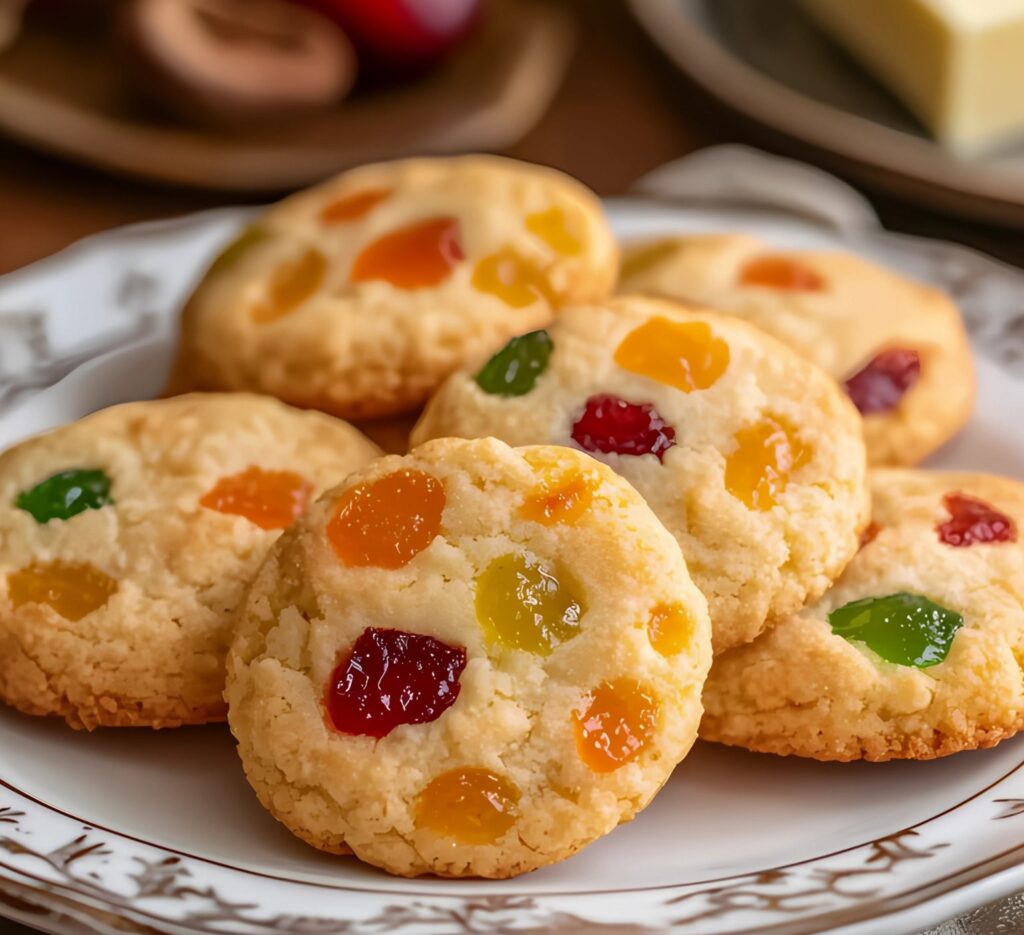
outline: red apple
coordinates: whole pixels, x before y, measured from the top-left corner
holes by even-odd
[[[421,70],[439,61],[469,33],[477,22],[483,5],[483,0],[299,0],[334,19],[347,34],[371,69],[391,75]]]

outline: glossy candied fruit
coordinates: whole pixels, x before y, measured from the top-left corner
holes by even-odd
[[[968,547],[976,544],[1016,542],[1017,537],[1016,528],[1011,518],[984,501],[959,492],[952,492],[943,497],[943,504],[950,514],[950,518],[937,525],[936,531],[941,542],[954,547]]]
[[[736,448],[726,456],[725,483],[727,491],[752,510],[767,511],[775,505],[778,497],[786,490],[792,475],[812,458],[812,448],[799,438],[795,429],[786,418],[772,414],[765,414],[760,422],[739,430],[735,435]]]
[[[473,271],[472,284],[478,291],[495,296],[512,308],[523,308],[543,300],[553,307],[558,304],[557,297],[544,271],[511,247],[504,248],[478,261]]]
[[[631,403],[613,395],[599,394],[587,399],[583,411],[572,424],[571,437],[585,451],[635,456],[653,454],[662,462],[666,451],[675,446],[675,429],[661,417],[652,403]]]
[[[812,268],[790,257],[771,255],[765,255],[749,261],[740,269],[739,280],[742,285],[769,288],[782,291],[815,292],[825,289],[825,280]]]
[[[75,622],[105,605],[119,587],[115,580],[89,563],[57,561],[35,562],[9,574],[7,578],[8,597],[15,609],[28,604],[44,604],[69,621]]]
[[[881,597],[870,597],[848,603],[830,613],[827,619],[834,632],[850,641],[863,643],[884,660],[899,665],[925,668],[941,663],[946,658],[956,633],[963,624],[963,616],[922,596],[903,592]]]
[[[417,222],[387,234],[365,247],[354,260],[350,275],[351,282],[385,281],[396,288],[409,291],[436,286],[448,279],[457,265],[464,259],[459,222],[455,217],[439,217]]]
[[[679,603],[660,603],[653,608],[649,616],[647,626],[648,637],[653,648],[662,655],[667,657],[677,655],[689,647],[694,625],[693,618],[685,606]]]
[[[730,359],[729,345],[723,340],[715,336],[707,323],[699,321],[678,322],[657,315],[630,332],[619,345],[614,356],[616,364],[625,370],[674,387],[686,393],[711,387],[726,372]]]
[[[862,416],[887,412],[896,408],[906,393],[917,383],[921,373],[920,354],[914,349],[892,348],[879,353],[863,368],[846,381],[844,389]]]
[[[544,525],[572,524],[591,508],[595,493],[602,481],[595,471],[574,470],[552,475],[536,490],[530,493],[519,508],[519,515],[524,519]]]
[[[251,315],[257,323],[269,323],[290,314],[316,293],[323,283],[326,275],[327,265],[325,256],[316,249],[308,249],[298,258],[281,262],[273,271],[267,289],[266,300],[254,304]]]
[[[540,376],[546,371],[553,348],[553,344],[547,331],[540,330],[512,338],[507,344],[490,358],[476,376],[476,383],[485,393],[505,397],[523,396],[532,390]]]
[[[373,188],[359,191],[337,198],[324,207],[320,215],[321,222],[329,225],[349,222],[361,219],[367,215],[379,204],[391,195],[391,189],[383,188]]]
[[[674,254],[679,247],[674,240],[664,240],[650,243],[631,249],[624,255],[620,272],[620,279],[625,280],[649,271]]]
[[[584,700],[582,709],[573,712],[577,751],[582,761],[594,772],[609,773],[637,758],[652,741],[658,722],[660,707],[655,695],[638,681],[624,679],[599,684]]]
[[[522,650],[546,657],[559,645],[579,634],[583,606],[565,572],[548,563],[520,554],[505,554],[494,559],[476,578],[475,612],[487,643],[511,650]]]
[[[417,826],[463,845],[485,845],[494,843],[513,827],[518,817],[519,789],[508,780],[484,768],[466,767],[448,771],[434,778],[421,792],[417,798],[415,816]]]
[[[435,476],[416,470],[402,469],[372,481],[359,484],[343,493],[327,526],[327,537],[337,557],[347,566],[396,569],[405,565],[431,544],[441,531],[441,520],[446,501],[444,486]]]
[[[436,720],[457,700],[460,690],[460,677],[466,664],[465,648],[449,645],[429,636],[390,629],[367,628],[359,637],[348,654],[336,667],[327,686],[326,705],[331,724],[341,733],[382,738],[400,725],[429,723]]]
[[[288,528],[306,506],[313,488],[302,476],[290,471],[267,471],[255,466],[251,466],[242,472],[221,478],[199,501],[202,506],[222,513],[242,516],[266,531]]]
[[[527,229],[558,253],[569,256],[581,254],[584,245],[582,239],[570,230],[570,225],[565,212],[561,207],[553,206],[546,210],[532,213],[527,216],[525,222]]]
[[[872,520],[864,529],[861,533],[859,539],[859,547],[863,548],[875,540],[880,532],[882,527],[877,523]]]
[[[104,471],[97,469],[71,469],[54,474],[17,496],[15,504],[19,509],[29,512],[38,523],[44,524],[51,520],[66,520],[87,510],[101,508],[114,502],[111,496],[111,480]]]
[[[236,239],[227,245],[213,261],[206,275],[218,275],[227,271],[233,267],[256,247],[270,238],[267,232],[256,226],[251,226],[244,229]]]

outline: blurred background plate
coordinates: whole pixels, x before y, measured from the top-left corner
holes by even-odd
[[[287,129],[270,122],[261,135],[234,135],[191,127],[160,116],[137,104],[119,58],[103,41],[89,42],[30,24],[0,59],[0,131],[37,147],[113,171],[174,184],[242,191],[275,191],[309,184],[354,164],[408,155],[500,149],[518,140],[544,113],[561,82],[573,48],[573,23],[560,9],[536,0],[493,0],[494,9],[478,35],[438,70],[422,81],[359,95]]]
[[[983,157],[965,158],[949,153],[932,140],[912,115],[887,91],[819,31],[791,0],[628,0],[638,21],[683,72],[728,106],[764,125],[835,156],[831,166],[862,182],[951,213],[1016,226],[1024,225],[1024,139],[1015,147]]]

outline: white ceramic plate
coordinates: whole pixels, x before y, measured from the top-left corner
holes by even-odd
[[[639,22],[680,69],[730,107],[763,124],[841,157],[845,171],[872,185],[887,188],[898,195],[958,213],[1020,227],[1024,222],[1024,140],[984,157],[958,156],[939,147],[901,104],[813,26],[792,0],[629,0]]]
[[[937,762],[837,765],[780,759],[700,744],[647,812],[564,864],[510,882],[396,880],[350,859],[327,857],[295,840],[260,809],[241,775],[228,731],[218,727],[161,732],[117,731],[77,734],[61,725],[0,710],[0,900],[6,913],[56,932],[290,933],[302,935],[453,932],[708,933],[909,933],[1024,886],[1024,739]],[[101,235],[0,282],[0,446],[115,401],[147,397],[159,389],[169,360],[174,310],[212,251],[242,223],[246,212],[228,210]],[[959,248],[867,231],[846,236],[846,245],[952,289],[966,308],[979,353],[980,395],[977,414],[966,431],[934,460],[936,465],[991,469],[1024,478],[1024,442],[1017,428],[1024,403],[1024,328],[1012,325],[1011,307],[1024,292],[1024,275]],[[641,201],[611,203],[613,224],[624,238],[672,230],[745,229],[793,246],[835,245],[840,237],[824,228],[764,213],[673,208]]]

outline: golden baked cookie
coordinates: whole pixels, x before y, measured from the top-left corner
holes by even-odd
[[[872,464],[908,465],[917,463],[954,435],[969,419],[975,396],[974,368],[969,343],[958,309],[943,292],[910,280],[859,257],[843,253],[775,251],[753,237],[738,235],[681,236],[635,246],[626,252],[620,289],[625,292],[642,292],[709,306],[749,320],[824,369],[842,384],[863,415],[869,459]]]
[[[0,455],[0,699],[29,714],[62,716],[72,727],[125,726],[167,727],[224,720],[224,661],[235,607],[271,543],[311,498],[378,454],[378,449],[351,426],[322,414],[297,411],[269,398],[239,394],[184,397],[116,406],[24,442]]]
[[[510,877],[566,858],[643,809],[692,746],[700,716],[700,692],[710,660],[710,630],[705,601],[688,576],[679,548],[633,488],[609,469],[577,451],[549,446],[513,449],[496,440],[442,439],[400,456],[381,458],[320,498],[273,548],[242,607],[228,665],[229,719],[248,778],[265,808],[300,838],[330,853],[352,853],[397,875]]]
[[[823,593],[856,551],[859,531],[867,521],[868,501],[861,419],[831,378],[780,343],[740,319],[659,300],[634,296],[564,310],[548,330],[515,339],[481,368],[454,374],[433,398],[412,434],[413,443],[448,435],[468,437],[497,436],[511,444],[550,443],[577,446],[605,461],[634,484],[681,546],[691,574],[709,602],[716,653],[755,638],[771,616],[792,612]]]
[[[1024,726],[1024,546],[1017,535],[1024,520],[1024,483],[986,475],[885,469],[873,473],[873,520],[864,545],[835,586],[814,605],[785,618],[757,640],[717,658],[705,690],[706,713],[701,736],[752,750],[833,760],[929,759],[967,749],[992,746]]]
[[[472,358],[495,351],[511,336],[546,325],[561,304],[602,299],[611,292],[617,273],[618,250],[596,196],[578,182],[552,169],[490,156],[403,160],[357,168],[269,208],[216,259],[189,301],[183,315],[180,352],[170,389],[251,390],[271,394],[291,403],[351,419],[387,415],[418,407],[445,376]]]

